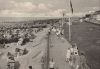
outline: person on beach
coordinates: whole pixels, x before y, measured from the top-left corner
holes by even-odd
[[[23,38],[20,38],[18,42],[17,41],[17,46],[21,46],[23,42]]]
[[[55,63],[52,58],[49,63],[49,69],[54,69],[55,67]]]
[[[54,26],[52,30],[54,32],[56,32],[56,30]]]
[[[7,69],[15,69],[15,59],[11,57],[9,57],[7,61]]]

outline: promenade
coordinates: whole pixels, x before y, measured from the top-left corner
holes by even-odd
[[[58,38],[56,34],[54,32],[50,34],[52,35],[49,37],[51,37],[50,42],[51,40],[50,51],[50,60],[52,57],[55,63],[55,69],[72,69],[69,63],[65,61],[67,60],[65,59],[66,57],[67,49],[70,48],[71,48],[71,46],[69,42],[63,38],[63,39]],[[79,56],[76,56],[76,58],[74,66],[76,67],[77,63],[78,65],[79,60],[79,58],[78,60]],[[74,57],[75,57],[75,56],[74,55]]]

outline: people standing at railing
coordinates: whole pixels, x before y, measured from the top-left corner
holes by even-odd
[[[68,48],[66,56],[66,62],[70,62],[71,53],[70,48]]]
[[[78,49],[76,43],[73,43],[72,47],[71,47],[67,49],[66,60],[69,64],[71,67],[71,69],[79,69],[80,63],[79,64],[80,57],[79,59]]]
[[[78,55],[78,48],[75,42],[74,44],[74,55]]]

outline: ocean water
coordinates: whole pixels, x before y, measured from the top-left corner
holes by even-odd
[[[13,25],[15,23],[21,23],[23,21],[30,21],[39,20],[52,19],[57,19],[59,17],[0,17],[0,25],[4,25],[6,24],[10,25],[8,24]]]

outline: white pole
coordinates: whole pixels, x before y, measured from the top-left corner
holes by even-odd
[[[63,25],[63,18],[65,17],[62,17],[62,21],[61,28]]]
[[[71,41],[71,18],[69,16],[69,25],[68,23],[69,27],[69,41]]]
[[[62,27],[64,23],[64,17],[65,15],[63,11],[62,23]]]

